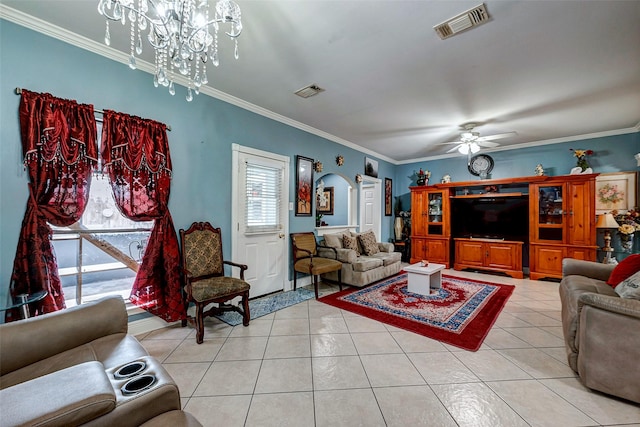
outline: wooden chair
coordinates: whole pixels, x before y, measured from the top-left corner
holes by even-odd
[[[223,260],[221,233],[220,228],[214,228],[209,222],[194,222],[188,230],[180,229],[181,260],[185,284],[183,293],[185,310],[187,310],[189,302],[194,302],[196,307],[195,323],[197,332],[196,340],[199,345],[203,342],[204,330],[204,317],[221,314],[226,311],[236,311],[243,315],[243,325],[248,327],[250,319],[250,312],[248,303],[250,286],[244,279],[244,272],[249,267],[245,265]],[[240,268],[240,279],[224,275],[224,264]],[[242,298],[242,308],[225,302],[238,296]],[[213,303],[219,304],[204,312],[205,307]],[[182,326],[187,326],[184,320]]]
[[[340,290],[342,290],[342,279],[341,277],[342,263],[336,259],[323,258],[317,256],[317,245],[316,238],[313,232],[304,232],[300,233],[290,233],[292,246],[294,277],[294,291],[297,287],[297,273],[304,273],[312,275],[316,299],[318,299],[318,276],[321,274],[337,271]]]

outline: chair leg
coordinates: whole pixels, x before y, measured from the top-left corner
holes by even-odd
[[[297,271],[294,270],[294,285],[293,290],[296,290],[297,286]]]
[[[250,319],[249,299],[249,291],[248,291],[243,294],[242,298],[243,312],[243,324],[245,327],[249,325]]]
[[[195,319],[196,335],[196,340],[197,344],[201,344],[203,342],[204,330],[204,325],[203,312],[205,304],[196,301],[196,315]]]
[[[313,279],[315,294],[315,298],[318,299],[318,275],[313,275]]]
[[[341,291],[343,290],[342,285],[341,273],[341,269],[339,270],[338,271],[338,278],[339,290]]]

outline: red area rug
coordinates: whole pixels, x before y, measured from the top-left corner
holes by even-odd
[[[442,275],[442,289],[432,289],[430,295],[424,296],[409,292],[407,288],[407,274],[402,272],[398,275],[361,289],[349,289],[320,298],[319,301],[388,324],[435,339],[439,341],[471,351],[477,351],[515,288],[512,286]]]

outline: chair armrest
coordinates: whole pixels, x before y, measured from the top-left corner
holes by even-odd
[[[563,277],[570,275],[579,275],[599,280],[606,281],[615,267],[614,265],[598,263],[596,262],[580,260],[569,258],[565,258],[562,263],[563,271]]]
[[[47,425],[52,426],[75,425],[83,424],[108,413],[116,408],[116,396],[112,385],[101,363],[94,361],[83,363],[30,380],[4,389],[0,391],[0,410],[3,420],[3,425]]]
[[[578,312],[580,312],[584,306],[590,306],[610,312],[628,316],[635,318],[640,319],[640,301],[638,300],[605,295],[588,292],[579,296],[578,303]]]
[[[226,261],[226,260],[222,263],[233,267],[241,268],[240,269],[240,279],[243,280],[244,280],[244,273],[248,268],[249,267],[245,264],[236,263],[231,261]]]
[[[378,246],[380,251],[383,252],[390,253],[394,252],[394,244],[389,242],[378,242]]]
[[[319,245],[317,246],[318,256],[319,256],[325,257],[323,258],[337,259],[337,250],[336,248],[323,245]]]

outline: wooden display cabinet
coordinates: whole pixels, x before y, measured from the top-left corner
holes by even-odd
[[[454,238],[455,244],[455,257],[454,270],[462,270],[468,268],[500,272],[505,273],[515,278],[523,278],[522,257],[522,252],[523,242],[491,239],[465,238]]]
[[[595,178],[597,174],[569,175],[550,179],[544,182],[530,185],[530,278],[534,280],[545,278],[562,278],[562,260],[567,257],[595,261],[597,248],[596,244],[595,213]]]
[[[449,200],[450,192],[448,188],[440,189],[429,186],[410,187],[411,193],[411,232],[411,255],[410,262],[415,263],[424,260],[445,265],[450,268],[450,225]]]

